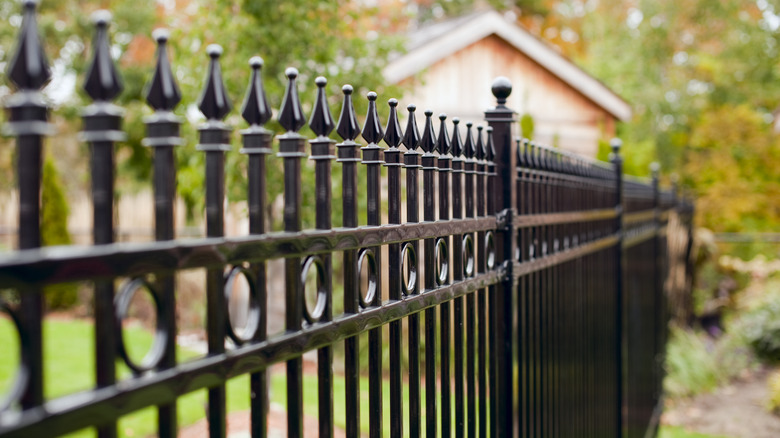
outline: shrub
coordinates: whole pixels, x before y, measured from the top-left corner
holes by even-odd
[[[780,289],[780,282],[775,281],[767,283],[764,294],[756,305],[742,316],[739,326],[745,337],[756,355],[763,360],[772,363],[780,363]]]
[[[59,173],[52,159],[48,156],[43,167],[41,193],[41,238],[43,246],[66,245],[73,243],[67,228],[67,222],[70,210],[62,187],[63,185]],[[56,284],[44,288],[47,307],[51,309],[65,309],[74,306],[78,300],[78,287],[74,284]]]
[[[768,380],[769,394],[768,409],[774,413],[780,412],[780,370],[776,370],[769,376]]]
[[[753,365],[753,360],[750,354],[750,350],[740,333],[727,333],[717,339],[713,339],[704,333],[673,327],[667,349],[666,366],[667,376],[664,382],[666,392],[673,397],[686,397],[711,391],[735,377],[741,372]]]

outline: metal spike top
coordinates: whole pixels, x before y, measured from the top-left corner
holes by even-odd
[[[379,118],[376,105],[377,94],[372,91],[367,94],[367,98],[369,102],[366,118],[362,133],[362,137],[370,144],[377,144],[383,139],[384,133]]]
[[[205,49],[210,59],[210,63],[205,86],[199,100],[198,107],[207,119],[212,120],[221,120],[231,111],[231,105],[222,78],[221,69],[219,59],[223,52],[222,46],[211,44]]]
[[[278,119],[282,127],[289,132],[297,132],[306,123],[297,90],[296,79],[298,75],[298,70],[292,67],[288,67],[285,71],[288,81],[281,107],[279,113]]]
[[[421,138],[418,130],[415,116],[416,106],[413,104],[409,104],[407,108],[409,115],[405,132],[403,137],[402,142],[406,147],[409,151],[413,151],[419,146]]]
[[[549,150],[547,146],[543,144],[538,144],[538,158],[539,168],[543,170],[549,170],[548,161],[548,150]]]
[[[432,123],[431,117],[433,113],[431,110],[426,110],[424,113],[426,117],[422,138],[420,142],[421,147],[425,153],[433,153],[437,141],[435,133],[433,128]]]
[[[92,19],[96,27],[96,31],[93,44],[94,49],[92,62],[88,70],[87,76],[84,85],[84,89],[89,96],[95,101],[109,101],[115,98],[123,89],[122,82],[115,65],[110,55],[110,49],[107,29],[112,17],[110,12],[106,10],[98,10],[92,14]]]
[[[493,138],[493,127],[489,125],[486,129],[487,133],[487,141],[485,145],[485,151],[486,155],[485,158],[489,161],[493,161],[495,157],[495,148]]]
[[[16,54],[11,62],[7,73],[10,80],[21,90],[39,90],[51,79],[51,74],[47,59],[43,50],[37,28],[36,11],[38,2],[34,0],[23,0],[24,14],[23,21],[19,35]]]
[[[401,143],[403,135],[397,115],[397,108],[398,102],[396,98],[391,98],[388,102],[390,109],[390,113],[385,131],[384,138],[385,143],[389,145],[392,148],[397,148]]]
[[[525,163],[525,167],[529,168],[529,169],[533,167],[533,162],[531,158],[531,149],[533,146],[533,141],[526,139],[523,143],[523,162]]]
[[[486,154],[482,131],[483,131],[483,126],[477,126],[477,138],[475,146],[475,156],[478,160],[482,160],[485,158]]]
[[[262,79],[262,69],[264,62],[260,56],[255,56],[249,59],[249,64],[252,70],[249,85],[241,110],[242,117],[251,125],[264,125],[272,116],[272,111],[268,102]]]
[[[165,29],[156,29],[152,35],[158,45],[156,54],[157,60],[155,69],[151,83],[147,92],[146,99],[150,106],[156,110],[161,111],[172,111],[181,100],[181,93],[173,75],[166,48],[169,37],[169,32]]]
[[[517,166],[521,167],[525,166],[523,150],[523,146],[527,140],[527,139],[520,137],[515,138],[516,144],[516,154]]]
[[[325,88],[327,84],[327,78],[320,76],[315,79],[315,83],[318,88],[316,100],[314,106],[309,122],[309,126],[316,135],[320,137],[326,137],[333,131],[335,124],[332,118],[327,100]]]
[[[353,87],[347,84],[342,87],[342,91],[344,95],[343,104],[337,126],[337,133],[346,141],[353,141],[360,133],[360,127],[355,112],[351,96],[353,92]]]
[[[470,121],[466,123],[467,130],[466,131],[466,138],[464,148],[464,154],[467,158],[472,159],[476,156],[476,148],[473,136],[472,128],[474,124]]]
[[[437,152],[441,155],[445,155],[449,153],[451,145],[448,132],[447,133],[446,122],[447,115],[442,112],[439,116],[440,121],[440,125],[438,137],[436,144],[436,148]]]
[[[463,153],[463,144],[460,133],[459,128],[460,119],[456,117],[452,119],[453,127],[452,139],[450,149],[451,154],[455,157],[460,157]]]
[[[542,155],[542,151],[543,145],[539,144],[534,145],[536,146],[533,152],[533,158],[535,169],[539,170],[543,169]]]

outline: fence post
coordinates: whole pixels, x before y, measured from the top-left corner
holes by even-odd
[[[506,101],[512,90],[511,82],[506,77],[498,77],[493,81],[492,92],[497,100],[497,107],[485,112],[485,118],[493,130],[492,134],[495,147],[495,155],[493,159],[496,175],[493,188],[493,205],[499,216],[506,218],[506,226],[498,231],[495,243],[496,261],[502,263],[501,268],[505,273],[503,281],[497,284],[495,290],[497,307],[491,309],[495,333],[495,369],[497,394],[493,398],[497,404],[491,408],[495,411],[495,431],[491,431],[491,435],[504,437],[515,436],[519,433],[519,423],[515,401],[518,400],[519,390],[514,378],[516,374],[514,368],[518,366],[516,345],[517,329],[517,311],[516,284],[513,274],[513,258],[515,253],[516,233],[512,220],[515,214],[516,192],[515,178],[516,158],[513,130],[516,120],[515,112],[506,106]]]
[[[656,162],[652,162],[650,167],[652,178],[651,183],[653,194],[653,203],[655,235],[653,239],[653,270],[654,292],[654,347],[654,358],[655,362],[653,372],[654,372],[655,386],[653,397],[653,407],[656,408],[661,398],[661,389],[663,357],[664,327],[665,316],[663,295],[664,291],[663,270],[661,264],[661,253],[662,249],[661,238],[661,212],[659,182],[659,177],[660,165]]]
[[[612,150],[610,160],[614,167],[615,189],[615,207],[616,211],[615,228],[615,233],[618,239],[615,248],[615,325],[615,339],[616,401],[616,437],[621,438],[623,434],[623,335],[623,286],[624,262],[622,245],[623,239],[623,163],[620,151],[623,142],[617,138],[613,138],[610,143]]]

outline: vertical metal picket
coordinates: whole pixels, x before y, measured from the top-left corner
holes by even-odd
[[[121,130],[121,122],[123,111],[117,106],[110,103],[122,91],[122,83],[113,61],[110,56],[107,30],[112,15],[107,11],[101,10],[93,13],[92,18],[96,28],[93,57],[84,86],[93,103],[85,108],[83,113],[84,127],[81,137],[90,145],[91,155],[91,163],[93,211],[93,241],[95,245],[112,243],[114,239],[114,219],[113,214],[115,161],[114,152],[114,142],[122,141],[126,137]],[[94,289],[95,341],[95,356],[96,386],[101,387],[111,386],[116,380],[116,359],[117,343],[115,335],[115,313],[113,309],[114,291],[113,281],[95,281]],[[117,436],[116,421],[97,428],[99,438],[108,438]]]
[[[316,225],[317,229],[326,230],[332,228],[331,219],[331,160],[335,158],[334,153],[334,141],[327,137],[335,126],[331,116],[325,92],[326,78],[319,76],[315,80],[318,90],[309,125],[318,138],[309,141],[311,148],[311,160],[315,160]],[[334,434],[333,403],[333,373],[332,369],[333,355],[332,346],[326,346],[319,349],[317,358],[318,372],[318,397],[319,437],[329,438]],[[329,322],[332,318],[332,258],[330,254],[320,255],[322,275],[318,280],[318,285],[324,292],[324,302],[320,308],[320,302],[316,304],[321,313],[312,317],[312,322]]]
[[[153,148],[153,180],[155,223],[155,240],[166,241],[175,239],[174,210],[176,191],[176,165],[174,147],[184,144],[179,135],[181,120],[172,112],[181,99],[181,94],[171,69],[166,49],[169,33],[164,29],[158,29],[152,34],[157,43],[156,66],[146,97],[148,103],[156,112],[144,120],[146,127],[147,135],[143,142],[145,146]],[[166,350],[159,366],[160,371],[176,366],[176,341],[175,282],[173,274],[160,274],[158,279],[162,316],[167,326]],[[177,435],[176,404],[158,406],[158,432],[160,436],[173,437]]]
[[[360,160],[359,155],[359,144],[354,141],[361,131],[354,109],[352,100],[353,86],[345,85],[341,88],[344,95],[343,104],[337,126],[337,132],[344,141],[336,145],[337,149],[338,162],[342,163],[342,193],[343,227],[357,228],[357,164]],[[347,436],[360,436],[359,365],[359,344],[357,335],[344,340],[345,350],[345,405],[347,414],[345,419]],[[354,314],[359,312],[359,304],[360,296],[357,268],[357,251],[353,249],[344,251],[343,265],[344,275],[344,314]]]
[[[208,237],[220,237],[224,235],[224,212],[225,184],[224,153],[230,150],[230,128],[222,120],[231,111],[231,105],[223,82],[219,60],[223,52],[221,46],[213,44],[206,48],[210,61],[205,87],[199,102],[199,108],[208,120],[199,128],[200,142],[197,149],[206,153],[206,225]],[[228,322],[226,313],[227,307],[224,291],[223,268],[212,268],[207,270],[207,313],[206,318],[208,351],[211,356],[225,352],[226,326]],[[210,437],[226,437],[226,391],[224,383],[208,389],[208,414]]]
[[[384,151],[385,164],[387,168],[388,182],[388,223],[393,224],[401,224],[401,219],[401,160],[401,152],[398,148],[404,136],[398,120],[397,111],[398,100],[391,98],[388,102],[390,112],[383,139],[389,148]],[[402,360],[402,324],[400,320],[389,322],[389,356],[390,412],[390,436],[394,437],[403,435],[403,384],[401,364]],[[396,243],[388,245],[388,285],[389,289],[388,298],[395,301],[402,300],[404,291],[403,276],[403,261],[401,244]]]
[[[20,250],[37,248],[41,246],[40,213],[41,182],[43,159],[43,137],[53,133],[53,126],[48,123],[49,109],[41,90],[52,76],[39,38],[36,19],[37,1],[25,0],[22,22],[15,54],[8,68],[8,79],[18,90],[4,103],[10,114],[6,130],[17,138],[17,176],[19,192],[19,213],[18,246]],[[32,409],[44,403],[43,354],[42,329],[44,298],[40,288],[28,287],[20,291],[18,314],[22,344],[22,365],[26,372],[20,399],[21,409]]]
[[[404,168],[406,169],[407,223],[414,223],[419,222],[419,171],[422,167],[420,163],[421,153],[417,151],[421,139],[417,126],[415,114],[416,106],[412,104],[407,106],[408,116],[407,124],[402,141],[407,150],[404,154]],[[421,417],[422,413],[421,402],[421,380],[419,351],[420,347],[420,313],[413,313],[407,317],[409,378],[409,434],[411,438],[417,438],[421,436]],[[406,288],[407,295],[413,296],[420,293],[419,265],[419,240],[413,240],[407,244],[407,257],[412,257],[407,262],[410,277],[413,276],[412,284],[408,284]]]
[[[306,122],[298,96],[296,80],[298,73],[297,69],[290,67],[285,72],[288,81],[283,101],[278,118],[286,133],[278,137],[279,143],[278,157],[284,160],[284,229],[288,232],[296,232],[301,230],[302,226],[301,212],[302,208],[301,170],[302,160],[305,156],[305,138],[297,132]],[[287,257],[285,261],[285,329],[291,332],[302,330],[304,302],[302,293],[302,265],[300,257]],[[302,359],[300,356],[286,361],[287,393],[287,435],[294,438],[303,438],[303,372]]]
[[[425,319],[425,385],[426,393],[425,400],[426,436],[437,436],[437,408],[436,397],[437,393],[436,376],[436,317],[435,308],[428,308],[424,311]],[[433,112],[427,109],[424,114],[426,118],[420,145],[424,152],[422,156],[423,184],[423,208],[425,221],[434,221],[436,217],[434,186],[434,175],[438,169],[436,165],[437,157],[434,153],[436,145],[436,137],[433,127],[431,117]],[[435,252],[436,240],[432,238],[424,239],[424,286],[426,292],[437,287],[436,279]]]
[[[380,171],[383,164],[383,150],[378,144],[382,139],[384,135],[377,112],[376,104],[377,94],[370,91],[367,96],[369,102],[367,115],[362,134],[368,144],[361,149],[363,155],[362,164],[367,165],[367,225],[380,225],[381,219]],[[383,435],[382,410],[382,328],[369,329],[369,410],[370,428],[369,433],[372,438],[379,438]],[[374,266],[368,265],[369,270],[375,269],[373,273],[368,272],[369,280],[367,296],[360,299],[364,307],[378,307],[382,305],[382,275],[381,246],[362,249],[363,254],[373,254]],[[372,293],[372,273],[374,289]]]
[[[451,384],[450,361],[450,302],[444,302],[439,306],[440,314],[439,330],[440,340],[440,377],[441,384],[440,388],[441,402],[441,437],[451,437]],[[446,125],[446,114],[439,114],[440,126],[436,144],[436,150],[439,154],[438,161],[438,204],[439,220],[448,220],[450,216],[450,204],[449,200],[450,194],[449,181],[451,170],[452,155],[450,153],[450,141]],[[450,236],[445,236],[436,240],[434,252],[435,256],[436,282],[440,287],[450,283],[449,260]]]
[[[241,110],[242,117],[249,123],[249,127],[241,131],[243,146],[240,153],[248,155],[247,175],[248,179],[247,193],[249,216],[249,233],[255,236],[266,233],[265,210],[267,203],[266,176],[266,156],[271,154],[272,131],[262,126],[271,118],[272,114],[263,86],[261,70],[264,63],[262,58],[255,56],[248,61],[252,71],[247,92]],[[266,369],[250,374],[250,425],[252,438],[267,437],[267,418],[269,407],[268,375]],[[250,270],[254,275],[257,305],[262,313],[268,311],[266,262],[259,262],[250,265]],[[256,342],[265,341],[267,334],[267,317],[262,317],[252,338]]]

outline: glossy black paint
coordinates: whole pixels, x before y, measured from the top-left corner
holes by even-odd
[[[298,132],[307,121],[298,96],[298,70],[286,69],[287,87],[277,119],[286,132],[278,136],[264,126],[273,116],[262,80],[263,59],[252,57],[241,115],[249,127],[241,130],[241,153],[247,156],[249,234],[224,238],[225,154],[231,153],[231,101],[222,80],[219,45],[208,46],[209,67],[198,105],[207,120],[199,126],[199,150],[205,152],[206,239],[177,240],[174,224],[176,188],[175,148],[185,142],[178,133],[184,121],[173,113],[182,98],[167,55],[168,32],[155,30],[158,49],[146,100],[155,111],[146,120],[145,145],[153,149],[155,243],[114,243],[114,146],[124,138],[121,109],[111,103],[121,92],[121,77],[109,53],[109,13],[97,12],[93,58],[83,86],[93,102],[83,110],[83,140],[90,145],[94,246],[40,249],[40,186],[43,138],[51,133],[47,105],[40,92],[50,76],[35,24],[35,1],[26,0],[18,47],[7,74],[18,90],[6,102],[9,130],[17,139],[17,176],[20,198],[19,250],[0,255],[0,287],[15,289],[19,302],[0,302],[0,311],[11,316],[21,341],[21,372],[0,406],[0,437],[52,436],[94,426],[100,437],[116,437],[118,419],[145,407],[157,406],[159,436],[177,436],[176,402],[182,395],[206,389],[210,436],[226,436],[226,381],[250,374],[252,437],[267,437],[269,408],[268,366],[286,363],[287,436],[312,436],[303,423],[303,353],[317,350],[318,436],[334,436],[336,423],[346,423],[346,436],[434,436],[567,437],[642,436],[656,433],[660,413],[667,312],[663,279],[669,270],[666,239],[670,214],[679,214],[689,231],[693,205],[658,187],[657,169],[651,182],[623,176],[617,142],[611,163],[602,163],[517,137],[515,114],[506,104],[511,94],[510,80],[498,77],[491,88],[498,104],[486,112],[484,127],[440,115],[437,134],[432,111],[425,111],[425,128],[418,133],[414,105],[408,105],[406,129],[400,127],[397,99],[389,99],[387,124],[380,123],[377,93],[368,93],[368,110],[362,130],[352,103],[353,86],[344,85],[340,119],[334,123],[327,100],[327,79],[316,77],[316,98],[308,122],[316,138],[308,139]],[[45,401],[42,343],[43,285],[83,280],[94,286],[96,388]],[[195,268],[206,269],[207,356],[185,363],[176,360],[176,272]],[[157,310],[157,334],[151,363],[129,362],[121,328],[130,298],[140,287],[151,291]],[[266,261],[284,258],[285,333],[268,337],[269,276]],[[267,161],[277,159],[283,169],[283,231],[273,231],[268,220]],[[228,303],[236,275],[248,279],[250,324],[247,333],[236,334],[228,316]],[[334,418],[334,346],[344,342],[345,419]],[[314,190],[315,228],[302,230],[303,190]],[[372,261],[373,296],[360,289],[361,259]],[[317,303],[305,302],[305,273],[317,269]],[[333,199],[331,173],[334,158],[342,169],[340,200]],[[314,161],[314,187],[303,187],[303,158]],[[131,365],[133,376],[117,384],[116,358]],[[333,202],[342,202],[342,226],[334,229],[331,221]],[[366,193],[366,226],[358,226],[359,193]],[[361,363],[358,338],[368,333],[368,365]],[[360,412],[368,412],[369,430],[361,430]],[[343,313],[334,313],[334,300],[343,300]],[[365,167],[366,181],[358,181],[359,164]],[[333,269],[335,253],[342,253],[339,270]],[[337,144],[329,137],[334,128],[343,141]],[[361,409],[361,391],[368,393],[368,404]],[[387,394],[390,419],[382,418]],[[368,388],[360,388],[361,374],[368,376]],[[116,279],[130,279],[115,292]],[[426,379],[423,397],[421,365]]]

